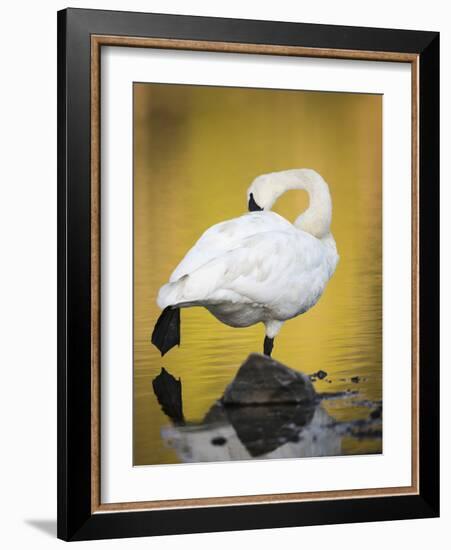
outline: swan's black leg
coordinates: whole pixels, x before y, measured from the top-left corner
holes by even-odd
[[[180,344],[180,308],[168,306],[164,309],[156,323],[152,334],[151,341],[160,351],[162,356],[173,347]]]
[[[265,335],[264,344],[264,354],[270,357],[273,349],[274,342],[274,338],[270,338],[266,336]]]

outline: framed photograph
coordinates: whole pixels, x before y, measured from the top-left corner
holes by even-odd
[[[75,540],[433,517],[439,514],[438,226],[439,176],[439,34],[430,32],[90,10],[68,9],[58,13],[58,189],[59,198],[58,537]]]

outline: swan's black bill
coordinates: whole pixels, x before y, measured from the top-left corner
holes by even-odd
[[[263,210],[256,202],[253,196],[253,193],[250,193],[250,195],[248,205],[248,210],[252,212],[253,211],[261,211]]]
[[[266,336],[265,335],[264,344],[264,355],[265,355],[270,357],[273,349],[274,343],[274,338],[270,338]]]
[[[151,341],[159,350],[162,356],[175,346],[180,344],[180,309],[168,306],[162,312],[156,323],[152,334]]]

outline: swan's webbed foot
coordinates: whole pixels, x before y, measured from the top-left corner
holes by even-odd
[[[270,338],[267,336],[265,336],[264,343],[264,354],[270,357],[273,349],[274,343],[274,338]]]
[[[152,343],[158,348],[162,356],[166,353],[173,347],[180,344],[180,308],[168,306],[163,311],[157,321],[154,328],[151,339]]]

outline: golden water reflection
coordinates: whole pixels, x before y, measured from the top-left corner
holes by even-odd
[[[161,436],[169,425],[152,391],[152,380],[163,366],[183,382],[184,415],[191,421],[200,421],[224,390],[250,352],[262,350],[263,326],[235,329],[222,325],[202,308],[182,310],[182,344],[162,358],[150,341],[150,335],[159,313],[155,300],[157,292],[186,252],[207,227],[246,212],[246,189],[255,176],[265,172],[304,167],[316,169],[329,183],[333,200],[333,230],[340,256],[340,263],[324,295],[315,307],[304,315],[285,324],[275,342],[274,357],[292,368],[308,373],[323,369],[329,376],[314,383],[318,392],[359,391],[356,399],[324,400],[324,411],[340,422],[367,417],[368,408],[358,403],[382,400],[382,278],[381,241],[382,97],[377,95],[224,88],[152,84],[134,84],[134,461],[136,465],[178,463],[180,458]],[[308,205],[303,192],[292,191],[278,201],[273,209],[291,221]],[[381,452],[382,440],[342,438],[341,455]],[[351,382],[353,376],[360,376],[358,385]]]

